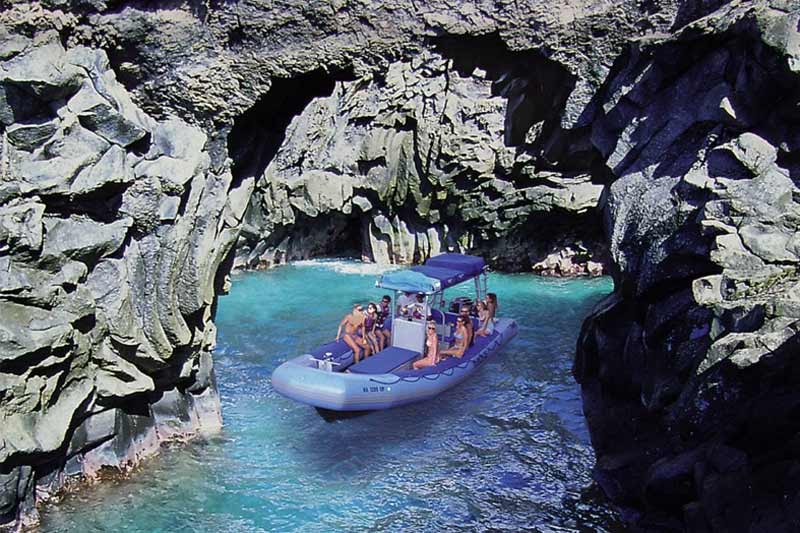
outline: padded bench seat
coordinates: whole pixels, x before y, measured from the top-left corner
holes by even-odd
[[[349,367],[350,372],[354,373],[369,374],[381,374],[388,373],[412,361],[420,355],[420,353],[398,347],[390,346],[378,353],[361,361],[353,366]]]
[[[344,340],[340,340],[321,345],[308,353],[317,359],[325,359],[329,357],[335,362],[339,363],[339,365],[333,367],[333,372],[338,372],[342,371],[343,367],[347,362],[352,360],[352,350]],[[330,356],[326,355],[330,352]]]

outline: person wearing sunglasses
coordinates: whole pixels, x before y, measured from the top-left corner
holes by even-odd
[[[413,363],[413,368],[416,370],[437,364],[439,360],[439,354],[438,350],[439,346],[438,341],[438,337],[436,331],[436,324],[432,321],[427,321],[426,332],[425,357]]]
[[[343,318],[339,325],[336,338],[337,343],[342,338],[349,347],[353,350],[355,363],[360,361],[362,349],[365,350],[365,357],[369,357],[369,345],[366,339],[365,324],[365,316],[363,312],[363,305],[354,303],[352,311]],[[361,329],[361,336],[358,335],[358,329]],[[342,337],[342,328],[344,328],[344,334]]]
[[[459,315],[456,320],[456,331],[454,335],[455,343],[451,348],[442,351],[440,355],[447,356],[452,356],[460,358],[464,355],[469,343],[469,333],[466,325],[469,318]]]
[[[378,318],[378,309],[376,304],[370,301],[367,306],[367,311],[365,315],[365,322],[364,326],[365,330],[365,337],[367,340],[372,353],[377,353],[383,350],[383,344],[384,338],[382,334],[378,334],[377,330]]]
[[[391,303],[391,297],[388,295],[384,295],[378,305],[378,316],[375,333],[383,339],[380,346],[385,347],[391,345],[391,331],[390,326],[386,323],[386,319],[390,317],[391,311],[390,305]]]
[[[474,329],[470,314],[471,312],[471,306],[467,304],[461,306],[460,311],[459,317],[463,318],[465,326],[467,333],[466,342],[466,346],[471,346],[474,341]]]

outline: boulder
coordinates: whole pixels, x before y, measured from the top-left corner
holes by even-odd
[[[48,310],[22,305],[12,302],[0,300],[0,310],[4,320],[0,324],[0,360],[8,365],[16,365],[15,360],[38,353],[45,354],[52,350],[57,350],[69,347],[73,340],[73,329],[70,324],[70,316],[60,311]],[[19,366],[23,368],[28,365],[22,361]]]
[[[145,160],[136,165],[134,171],[137,179],[144,177],[157,178],[165,190],[174,194],[181,194],[186,183],[193,178],[197,169],[197,165],[191,163],[180,159],[173,158],[166,156],[161,156],[154,160]]]
[[[69,191],[70,183],[81,170],[95,162],[98,155],[94,152],[87,150],[77,157],[69,158],[58,156],[42,160],[26,158],[19,163],[18,172],[18,187],[20,192],[25,195],[36,194],[65,193]]]
[[[74,65],[94,70],[94,76],[83,80],[80,88],[67,104],[67,108],[76,115],[83,126],[103,137],[109,142],[125,147],[145,137],[153,125],[142,112],[134,105],[129,96],[116,81],[105,56],[104,52],[92,50],[84,47],[76,47],[69,51],[68,58]]]
[[[110,341],[105,341],[100,348],[93,353],[93,363],[98,367],[95,376],[95,386],[98,397],[106,399],[121,399],[156,390],[152,378],[145,374],[128,361],[115,349]]]
[[[76,92],[83,74],[79,68],[67,62],[65,51],[56,32],[47,32],[37,36],[31,45],[9,59],[0,64],[0,81],[7,83],[12,83],[26,88],[43,101],[53,101]]]
[[[118,146],[112,145],[100,158],[96,163],[80,171],[70,186],[70,193],[76,195],[84,195],[99,191],[110,185],[130,184],[135,180],[132,170],[126,163],[126,152]]]
[[[18,122],[13,124],[6,129],[9,142],[19,149],[31,152],[35,149],[44,144],[58,131],[58,119],[52,119],[50,120],[35,120],[24,122]]]

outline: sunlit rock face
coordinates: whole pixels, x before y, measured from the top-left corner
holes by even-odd
[[[598,461],[595,478],[643,530],[792,530],[798,506],[797,284],[798,158],[798,19],[792,3],[582,2],[554,6],[546,2],[271,2],[47,2],[12,3],[0,16],[0,524],[12,527],[35,519],[35,504],[73,478],[133,464],[166,439],[212,431],[221,424],[212,363],[215,302],[233,265],[262,266],[297,257],[347,251],[381,262],[412,262],[449,248],[482,253],[497,267],[556,273],[596,269],[589,261],[597,249],[608,249],[617,290],[585,323],[575,363]]]
[[[604,187],[590,173],[596,154],[583,145],[568,145],[550,161],[544,161],[548,143],[572,141],[557,128],[561,109],[575,81],[563,68],[532,53],[510,53],[495,36],[484,38],[449,39],[437,44],[437,51],[419,53],[412,61],[394,63],[378,77],[333,83],[330,96],[315,98],[289,125],[284,141],[256,184],[256,192],[245,222],[245,244],[239,255],[243,266],[257,266],[344,250],[355,250],[366,259],[380,263],[411,263],[448,250],[479,252],[512,269],[528,268],[543,257],[565,233],[596,244],[602,236],[590,222]]]
[[[69,476],[93,477],[104,467],[123,469],[157,450],[163,440],[217,431],[222,424],[210,352],[216,340],[211,310],[218,290],[217,272],[234,244],[249,192],[246,185],[234,183],[230,170],[211,170],[205,132],[176,118],[155,120],[137,107],[117,80],[103,51],[79,46],[65,50],[56,32],[44,32],[28,39],[23,33],[5,37],[0,65],[0,120],[3,124],[0,175],[0,439],[0,522],[10,524],[35,521],[34,502],[58,490]]]

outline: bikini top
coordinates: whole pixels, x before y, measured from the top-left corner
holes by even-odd
[[[372,328],[376,321],[376,319],[372,317],[368,316],[367,316],[365,320],[365,326],[367,330],[373,329]]]

